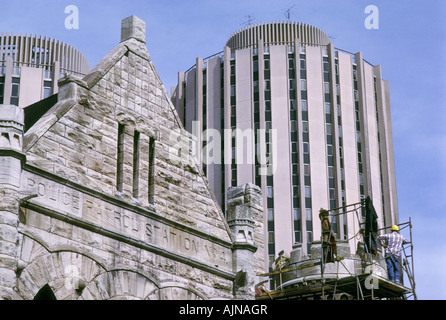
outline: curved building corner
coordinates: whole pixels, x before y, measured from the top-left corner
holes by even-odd
[[[0,39],[0,104],[11,104],[24,107],[46,98],[58,92],[58,86],[57,81],[61,78],[69,74],[83,76],[90,71],[90,66],[88,61],[82,53],[73,47],[65,43],[58,40],[39,35],[7,34],[2,33]]]

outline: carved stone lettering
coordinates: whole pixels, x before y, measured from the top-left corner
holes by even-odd
[[[214,265],[225,266],[230,269],[230,262],[225,258],[230,256],[230,249],[221,246],[199,237],[192,235],[188,232],[151,219],[129,210],[124,209],[102,200],[88,195],[84,195],[84,206],[83,219],[120,233],[145,242],[151,245],[193,258],[200,259],[210,260]]]
[[[34,175],[30,173],[24,172],[24,177],[22,180],[22,188],[33,194],[37,194],[37,197],[29,201],[62,212],[66,214],[70,214],[78,217],[82,216],[81,202],[82,194],[78,191],[70,188],[57,182]]]
[[[39,195],[29,201],[66,214],[71,214],[99,227],[115,232],[120,233],[125,237],[129,237],[166,250],[198,260],[203,260],[228,270],[232,268],[230,261],[226,258],[231,256],[231,249],[220,245],[197,235],[192,235],[189,231],[174,227],[168,223],[164,223],[150,218],[88,194],[70,188],[66,186],[27,172],[22,187],[30,192]]]
[[[190,254],[196,257],[210,258],[213,261],[219,265],[227,263],[228,249],[223,248],[209,241],[196,237],[174,228],[165,226],[161,226],[151,223],[146,223],[145,232],[147,242],[152,244],[171,249],[176,249],[174,250],[184,254]]]

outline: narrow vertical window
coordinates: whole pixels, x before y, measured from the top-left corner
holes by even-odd
[[[122,192],[123,188],[123,179],[124,147],[124,125],[119,123],[118,128],[118,133],[117,154],[117,182],[116,180],[117,187],[117,191]]]
[[[140,134],[138,131],[134,131],[133,152],[133,197],[138,199],[139,195],[139,176],[140,144]]]
[[[19,101],[20,83],[20,78],[16,77],[12,77],[12,83],[11,94],[10,103],[17,106],[19,105]]]
[[[153,203],[154,189],[154,174],[155,150],[155,142],[154,138],[150,138],[149,145],[149,160],[148,167],[149,165],[148,172],[149,175],[148,180],[148,190],[149,194],[148,195],[148,199],[150,203]]]
[[[0,78],[0,104],[3,104],[4,100],[4,93],[5,77],[3,76],[1,77]],[[4,67],[0,67],[0,74],[2,74],[1,68],[5,68]]]
[[[51,96],[52,92],[52,82],[50,81],[45,80],[44,82],[43,93],[43,97],[44,99],[50,96]]]

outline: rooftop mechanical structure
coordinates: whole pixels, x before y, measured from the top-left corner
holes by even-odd
[[[412,235],[412,220],[398,225],[399,229],[408,234],[409,243],[403,246],[400,259],[400,274],[409,282],[407,287],[404,282],[398,283],[388,280],[385,259],[381,249],[371,251],[372,243],[377,243],[376,235],[382,231],[389,230],[391,226],[373,230],[367,227],[370,221],[368,218],[365,223],[359,222],[360,226],[358,233],[346,241],[339,241],[328,238],[313,242],[310,255],[303,256],[300,244],[295,246],[289,257],[280,252],[274,264],[274,268],[271,272],[258,275],[269,278],[257,285],[256,300],[267,300],[271,299],[284,300],[292,299],[309,300],[403,300],[412,299],[417,300],[414,267],[414,261]],[[361,202],[334,209],[329,212],[328,219],[332,221],[339,215],[352,215],[358,222],[362,211],[368,211],[367,199]],[[357,251],[351,252],[349,244],[354,238],[359,241]],[[265,284],[272,279],[273,286],[268,290]],[[329,258],[330,250],[333,250],[333,257]],[[330,224],[329,235],[333,229]],[[370,218],[370,212],[365,215]]]

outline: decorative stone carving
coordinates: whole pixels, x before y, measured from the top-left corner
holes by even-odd
[[[228,201],[227,220],[234,237],[233,260],[234,271],[236,274],[236,278],[234,286],[234,292],[237,299],[253,299],[255,294],[254,288],[257,278],[255,273],[254,254],[258,249],[254,244],[254,235],[256,222],[255,217],[259,216],[263,210],[262,205],[262,193],[260,188],[252,184],[245,184],[245,185],[229,188],[228,193]]]

